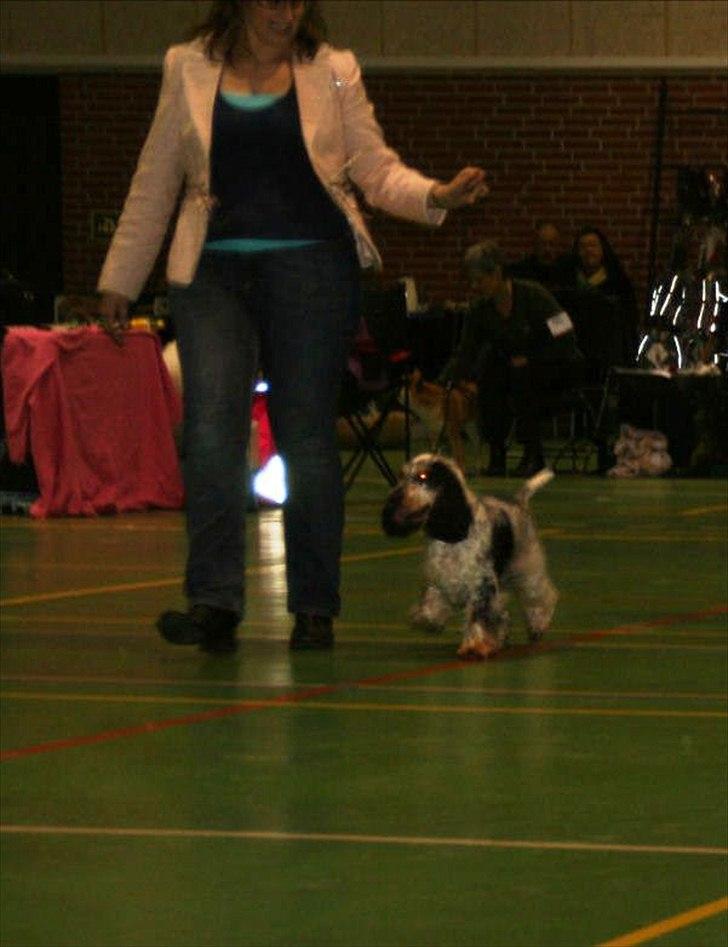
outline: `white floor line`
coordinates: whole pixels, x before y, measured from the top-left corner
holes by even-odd
[[[6,835],[72,837],[219,839],[261,841],[335,843],[358,845],[389,845],[394,846],[484,848],[518,850],[647,854],[727,856],[728,848],[710,846],[603,843],[568,841],[502,839],[481,838],[378,835],[344,833],[318,833],[251,830],[201,829],[30,825],[9,825],[0,825],[0,833]]]

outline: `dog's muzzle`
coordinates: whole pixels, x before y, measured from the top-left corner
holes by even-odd
[[[381,521],[383,530],[388,536],[397,537],[404,537],[410,535],[420,528],[427,514],[427,510],[408,511],[404,502],[404,488],[400,486],[395,488],[390,494],[382,508]]]

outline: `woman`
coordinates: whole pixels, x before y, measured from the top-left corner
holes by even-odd
[[[176,330],[185,390],[184,461],[189,549],[185,580],[189,610],[165,612],[156,624],[164,639],[175,644],[198,644],[208,653],[235,650],[236,628],[244,610],[244,526],[246,459],[253,381],[260,363],[270,383],[269,409],[274,436],[288,471],[289,499],[284,510],[288,609],[296,618],[290,642],[293,649],[328,648],[333,644],[332,618],[339,613],[339,565],[343,527],[343,493],[335,427],[340,376],[355,323],[359,266],[379,265],[379,258],[348,182],[354,182],[372,205],[420,223],[440,224],[447,210],[474,203],[487,192],[482,169],[465,167],[448,184],[432,180],[405,166],[383,140],[353,55],[324,44],[325,28],[315,2],[264,0],[217,1],[192,41],[168,50],[159,102],[99,282],[101,317],[118,337],[128,321],[128,305],[142,290],[181,192],[182,197],[167,266],[170,309]]]
[[[634,288],[620,260],[603,232],[595,227],[584,227],[576,236],[572,250],[571,278],[568,282],[576,289],[595,292],[611,298],[617,306],[621,335],[617,347],[620,364],[633,364],[637,349],[638,325],[638,310]]]
[[[440,377],[444,384],[468,379],[476,382],[478,395],[478,427],[481,440],[489,443],[490,457],[485,476],[506,476],[506,440],[515,420],[517,437],[523,444],[523,455],[512,476],[531,477],[545,465],[541,435],[542,420],[559,407],[565,393],[580,380],[582,360],[570,317],[546,288],[535,282],[511,278],[507,273],[504,256],[496,241],[486,240],[469,247],[463,259],[471,287],[472,301],[464,317],[460,343]]]

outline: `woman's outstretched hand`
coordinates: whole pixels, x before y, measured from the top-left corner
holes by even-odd
[[[468,166],[462,169],[447,183],[438,182],[430,189],[429,200],[430,204],[437,208],[449,210],[471,205],[487,195],[489,188],[485,181],[485,172],[482,168]]]

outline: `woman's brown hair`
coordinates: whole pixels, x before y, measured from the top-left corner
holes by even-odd
[[[205,38],[205,54],[212,60],[226,60],[237,44],[244,23],[242,12],[244,0],[215,0],[209,14],[204,21],[191,31],[187,39]],[[294,42],[295,49],[300,58],[312,59],[316,54],[320,46],[327,38],[327,28],[319,7],[318,0],[305,0],[305,9]]]

